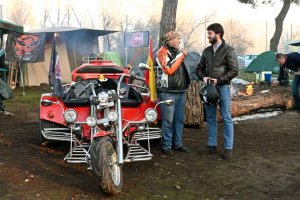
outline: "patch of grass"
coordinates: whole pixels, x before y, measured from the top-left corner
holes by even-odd
[[[43,93],[51,92],[52,91],[48,89],[50,88],[36,87],[26,87],[25,90],[25,95],[23,95],[23,90],[22,88],[18,88],[14,90],[13,91],[13,98],[8,100],[5,100],[4,103],[5,104],[7,109],[13,111],[17,109],[28,108],[36,108],[39,106],[39,102],[40,98]]]
[[[237,77],[238,78],[251,82],[255,82],[256,80],[256,73],[251,73],[245,72],[245,69],[241,69],[240,67],[239,72],[239,73]],[[278,75],[279,74],[272,74],[272,78],[277,79]],[[292,73],[290,73],[290,79],[292,80],[294,76],[294,74]]]
[[[239,73],[237,77],[238,78],[251,82],[255,82],[256,76],[256,74],[254,73],[249,73],[245,72],[245,69],[241,69],[240,67],[239,72]]]

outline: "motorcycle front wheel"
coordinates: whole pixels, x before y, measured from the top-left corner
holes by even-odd
[[[91,159],[92,169],[97,178],[100,187],[105,193],[113,195],[117,194],[121,192],[122,184],[122,169],[117,163],[117,154],[113,144],[113,140],[108,136],[101,138],[95,138],[91,144],[90,153]]]

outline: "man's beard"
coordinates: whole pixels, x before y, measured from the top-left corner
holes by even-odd
[[[209,44],[210,42],[213,46],[216,42],[217,44],[217,37],[215,35],[213,38],[209,38]]]

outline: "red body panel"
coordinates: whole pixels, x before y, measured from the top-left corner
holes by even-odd
[[[67,126],[63,116],[64,111],[68,109],[60,99],[49,94],[44,94],[41,96],[41,100],[50,100],[57,103],[47,106],[40,105],[40,119],[45,120],[51,121],[62,125]],[[145,111],[149,108],[154,108],[157,102],[151,102],[149,98],[144,98],[145,101],[138,107],[134,108],[124,107],[122,108],[122,112],[123,126],[125,126],[128,121],[144,121],[144,115]],[[92,66],[97,66],[101,67],[101,65],[106,66],[111,65],[119,70],[123,70],[123,73],[129,73],[127,69],[124,69],[116,65],[109,61],[97,60],[98,61],[93,61],[89,63],[84,64],[80,67],[72,71],[72,80],[75,81],[77,76],[82,76],[83,80],[92,79],[98,79],[100,74],[96,73],[76,73],[81,69],[85,67]],[[72,107],[78,114],[78,122],[85,122],[90,113],[89,106],[84,107]],[[82,136],[90,139],[90,127],[87,125],[83,125],[83,131]],[[103,77],[117,79],[120,77],[121,73],[105,73]],[[99,137],[105,136],[106,134],[110,134],[109,132],[101,131],[94,136]],[[132,132],[136,128],[132,128],[124,134],[126,136]]]

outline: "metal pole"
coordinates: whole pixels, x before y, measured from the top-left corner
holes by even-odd
[[[230,24],[230,30],[231,28],[230,32],[231,30],[230,39],[230,44],[232,47],[232,34],[233,36],[232,31],[232,18]]]
[[[2,20],[3,15],[2,14],[2,5],[0,5],[0,19]]]
[[[68,21],[67,22],[69,28],[70,26],[70,13],[69,9],[67,10],[68,16]]]
[[[126,35],[128,24],[128,14],[126,14],[125,24],[124,39],[125,49],[125,53],[126,59],[125,57],[126,63],[125,61],[126,64],[126,68],[128,64],[128,51],[126,45]]]
[[[58,8],[57,22],[57,26],[59,26],[60,16],[60,9]]]
[[[268,23],[267,25],[267,19],[266,22],[266,52],[268,50],[268,46],[267,37],[267,33],[268,29],[267,31],[268,26],[267,28]]]
[[[125,47],[125,55],[126,59],[125,57],[126,68],[128,64],[128,57],[127,53],[128,55],[127,51],[127,47]]]
[[[47,26],[46,25],[46,11],[44,9],[44,20],[43,27]]]
[[[205,35],[204,48],[206,48],[206,28],[207,24],[206,26],[207,20],[205,15],[205,23],[204,21],[205,25],[204,27],[205,29]]]
[[[119,97],[117,101],[118,105],[118,122],[117,139],[117,147],[118,159],[118,163],[119,165],[123,164],[123,139],[122,135],[123,137],[122,124],[122,114],[121,105],[121,101],[120,97]],[[120,92],[118,92],[119,94],[120,95]]]
[[[292,31],[293,28],[291,23],[291,43],[293,40],[293,29]]]
[[[292,23],[291,25],[291,35],[290,38],[291,36],[290,41],[291,43],[293,40],[293,36]],[[290,45],[289,46],[291,53],[293,48],[291,45]]]
[[[122,121],[122,114],[121,99],[122,97],[120,91],[121,86],[121,82],[122,82],[125,75],[124,74],[119,78],[118,82],[117,91],[118,98],[117,103],[118,121],[117,139],[117,144],[118,160],[118,164],[121,165],[123,164],[123,138]]]
[[[20,63],[20,72],[21,80],[23,88],[23,96],[25,96],[25,87],[23,75],[23,66],[22,68],[23,64],[24,63]]]

